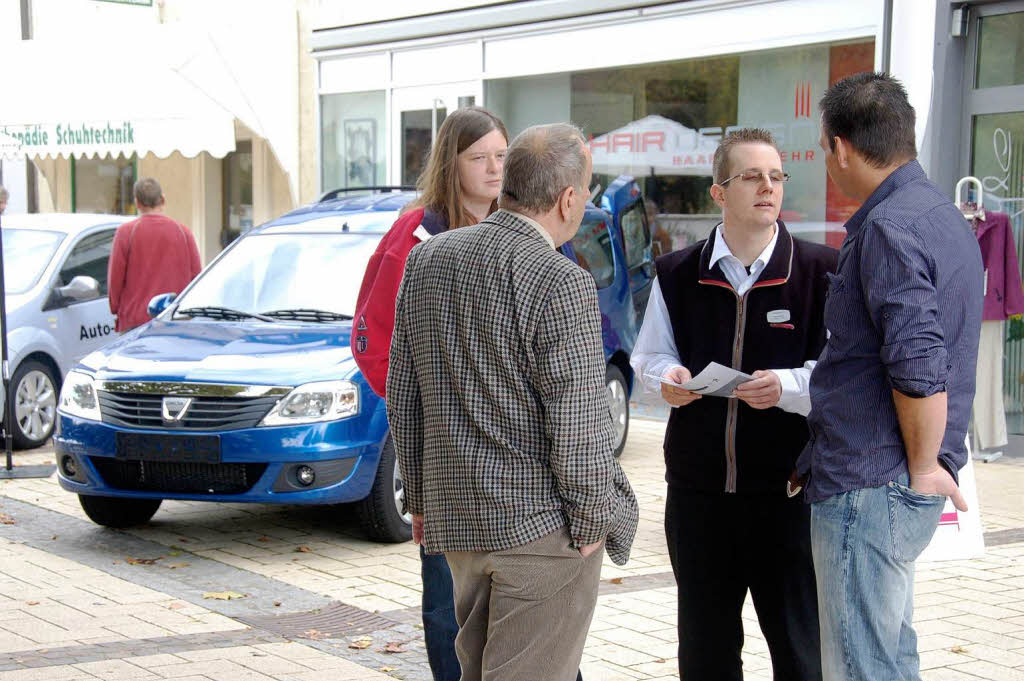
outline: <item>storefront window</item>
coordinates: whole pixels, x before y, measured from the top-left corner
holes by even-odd
[[[983,17],[980,22],[976,83],[976,88],[986,88],[1024,84],[1024,11],[1007,14]]]
[[[1011,213],[1024,209],[1024,140],[1024,111],[975,116],[973,121],[972,174],[981,180],[989,207]],[[1009,210],[1001,204],[1011,202],[1016,205],[1016,210]]]
[[[223,184],[224,194],[222,203],[224,212],[221,236],[221,245],[225,247],[241,234],[253,227],[253,188],[252,165],[252,141],[238,141],[236,145],[236,150],[227,154],[223,160]]]
[[[719,213],[710,196],[712,155],[720,137],[734,127],[759,127],[769,129],[777,138],[785,167],[794,179],[786,185],[782,218],[789,223],[803,223],[798,233],[819,241],[835,241],[826,236],[826,222],[841,222],[856,209],[828,184],[819,142],[817,102],[830,85],[853,73],[874,69],[874,42],[864,42],[806,46],[672,62],[486,82],[486,105],[504,118],[512,135],[530,125],[569,119],[581,127],[591,143],[594,159],[595,182],[607,187],[618,174],[631,174],[641,185],[646,199],[653,202],[652,212],[669,224],[673,216]]]
[[[123,215],[135,214],[133,187],[136,177],[136,158],[133,154],[129,159],[121,155],[114,159],[90,158],[71,159],[72,182],[72,212],[97,213]]]
[[[401,176],[403,185],[415,185],[425,166],[430,152],[433,139],[447,115],[447,108],[439,107],[434,109],[412,110],[401,112],[401,147],[403,151]]]
[[[385,184],[386,171],[385,152],[385,91],[373,91],[358,93],[323,95],[321,99],[321,114],[322,188],[326,191],[333,189],[378,186]]]

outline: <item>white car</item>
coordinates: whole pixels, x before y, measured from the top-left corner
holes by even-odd
[[[14,406],[13,441],[17,448],[37,447],[47,442],[53,431],[60,386],[64,376],[80,359],[116,336],[107,298],[107,269],[116,227],[134,218],[127,216],[85,214],[33,214],[2,216],[2,240],[6,295],[8,352],[11,377],[9,394]],[[0,390],[0,409],[4,406],[3,394]]]

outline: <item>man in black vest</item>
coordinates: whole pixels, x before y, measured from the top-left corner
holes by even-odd
[[[714,156],[712,196],[724,219],[707,240],[658,259],[656,279],[631,364],[649,389],[658,390],[672,407],[664,444],[667,471],[666,538],[678,588],[679,669],[681,678],[705,681],[742,680],[742,607],[749,588],[772,658],[775,680],[821,680],[817,599],[810,545],[808,508],[801,497],[787,495],[787,480],[809,436],[805,415],[810,369],[826,342],[823,314],[827,273],[835,272],[837,251],[791,237],[779,216],[786,179],[774,137],[765,130],[741,129],[724,137]],[[659,376],[682,384],[713,362],[748,373],[754,379],[737,387],[734,398],[706,397],[657,381]]]

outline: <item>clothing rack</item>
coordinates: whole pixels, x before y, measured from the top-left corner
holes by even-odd
[[[984,191],[982,182],[978,178],[971,176],[967,176],[960,179],[955,186],[954,199],[966,219],[973,223],[977,220],[985,221],[984,203],[983,201]],[[961,201],[961,190],[968,182],[974,186],[976,199],[974,202],[966,201]],[[970,200],[970,192],[966,197]]]
[[[984,194],[983,184],[977,177],[967,176],[960,179],[955,186],[954,199],[965,218],[976,228],[977,221],[985,221],[985,214],[983,206]],[[973,451],[971,455],[973,459],[989,463],[996,460],[1002,456],[1002,452],[989,452]],[[968,201],[971,197],[969,190],[965,201],[961,201],[961,191],[964,186],[969,184],[974,186],[975,202]]]

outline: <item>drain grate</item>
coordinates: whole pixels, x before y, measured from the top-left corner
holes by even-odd
[[[398,622],[358,608],[338,602],[332,602],[326,606],[313,611],[264,616],[235,617],[240,621],[252,627],[290,638],[337,638],[376,631],[386,630],[396,626]]]

